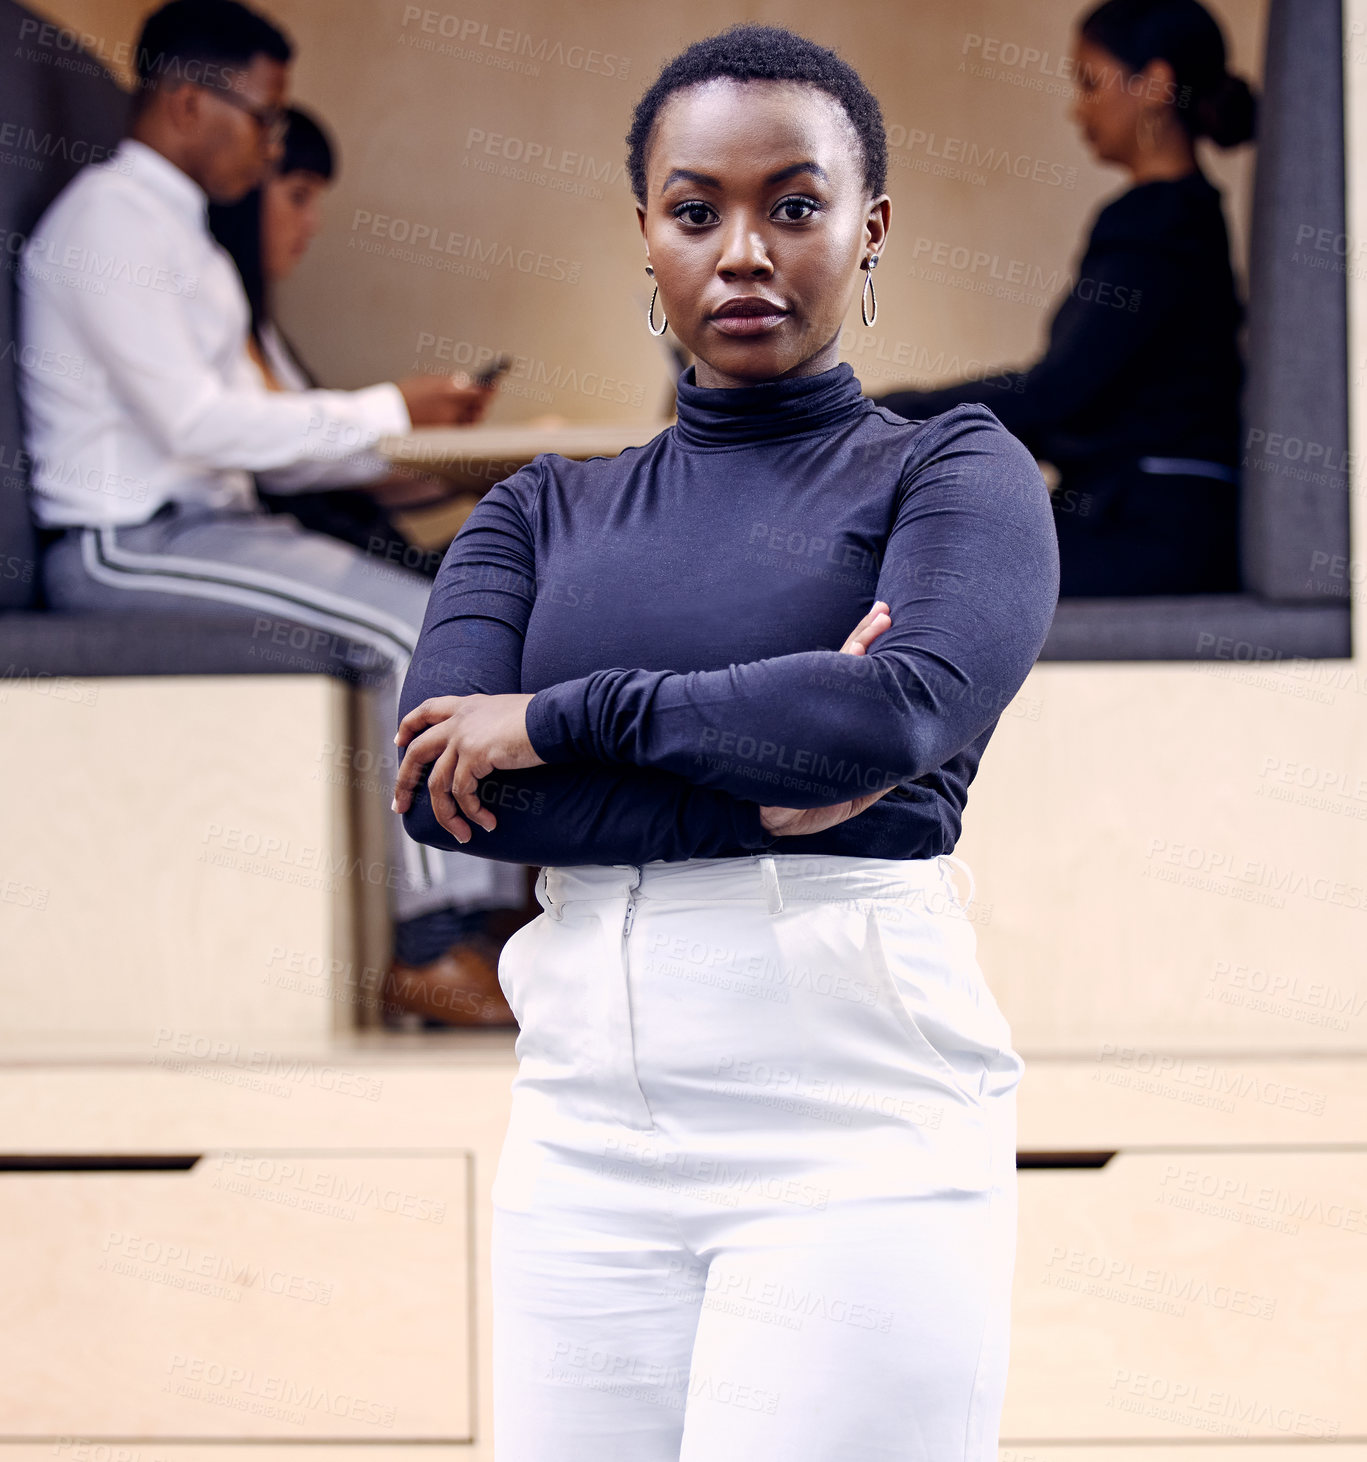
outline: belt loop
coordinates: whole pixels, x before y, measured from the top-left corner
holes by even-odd
[[[544,866],[539,869],[535,883],[535,897],[550,918],[557,922],[563,920],[563,905],[554,901],[550,894],[548,886],[548,868]]]
[[[783,903],[776,864],[772,854],[764,854],[759,857],[758,863],[768,906],[768,911],[772,914],[782,911]]]
[[[939,856],[947,863],[962,870],[969,880],[969,892],[967,898],[962,900],[962,912],[966,913],[972,902],[976,892],[976,882],[972,870],[966,862],[948,853],[943,853]],[[946,880],[950,885],[951,891],[957,899],[957,892],[947,871],[941,866]]]

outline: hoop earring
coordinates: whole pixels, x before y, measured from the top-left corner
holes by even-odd
[[[863,266],[867,272],[860,298],[862,323],[867,327],[873,325],[876,320],[877,312],[876,293],[873,286],[872,272],[878,261],[878,255],[872,255]],[[872,302],[872,313],[869,312],[866,296],[868,300]]]
[[[652,293],[647,319],[648,329],[652,336],[658,337],[666,333],[668,326],[667,316],[662,316],[662,321],[659,329],[655,328],[654,319],[654,310],[658,293],[658,285],[656,285]]]

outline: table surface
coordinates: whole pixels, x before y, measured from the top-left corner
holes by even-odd
[[[580,460],[596,456],[612,457],[629,447],[645,444],[671,423],[657,420],[633,423],[576,423],[553,426],[489,425],[461,428],[417,428],[406,434],[381,437],[377,449],[395,464],[447,479],[459,495],[428,507],[395,512],[394,523],[411,543],[423,549],[442,549],[459,530],[477,497],[545,451]]]
[[[417,428],[406,434],[382,437],[377,445],[380,452],[396,463],[423,467],[451,476],[478,475],[481,465],[494,463],[503,468],[525,465],[542,451],[579,459],[595,456],[614,456],[629,447],[643,445],[671,423],[654,420],[631,423],[577,423],[551,427],[535,427],[515,424],[466,427]]]

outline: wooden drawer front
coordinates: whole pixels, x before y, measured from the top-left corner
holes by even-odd
[[[1011,1370],[1002,1428],[1002,1441],[1025,1451],[1034,1441],[1164,1439],[1209,1443],[1251,1438],[1293,1445],[1321,1438],[1367,1438],[1367,1353],[1362,1316],[1367,1310],[1367,1149],[1344,1152],[1243,1151],[1118,1154],[1103,1169],[1021,1171]]]
[[[0,1173],[0,1281],[9,1314],[0,1332],[0,1371],[5,1377],[5,1438],[341,1440],[379,1443],[469,1439],[471,1399],[471,1254],[467,1207],[468,1153],[452,1149],[411,1153],[260,1150],[208,1153],[186,1171],[57,1171]]]
[[[1130,1151],[1190,1147],[1230,1150],[1264,1147],[1315,1150],[1367,1140],[1367,1059],[1344,1057],[1273,1058],[1175,1053],[1153,1048],[1123,1047],[1097,1060],[1028,1058],[1019,1094],[1018,1148],[1025,1151]]]

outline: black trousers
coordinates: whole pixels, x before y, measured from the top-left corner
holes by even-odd
[[[1241,586],[1239,566],[1239,485],[1206,476],[1143,472],[1136,463],[1120,463],[1062,470],[1052,500],[1060,554],[1060,596],[1089,597],[1236,592]]]
[[[390,559],[434,580],[442,554],[418,554],[393,522],[384,506],[364,489],[338,489],[276,494],[258,488],[258,497],[267,511],[295,516],[305,528],[337,538],[373,555]]]

